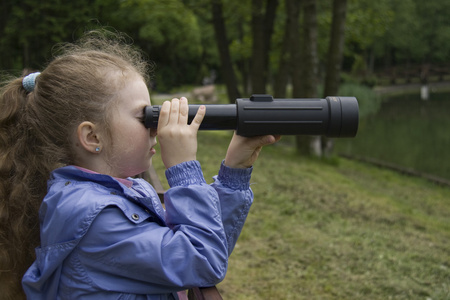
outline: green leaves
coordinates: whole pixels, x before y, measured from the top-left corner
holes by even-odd
[[[175,0],[162,1],[152,0],[131,0],[121,2],[120,9],[117,13],[117,22],[122,24],[125,28],[129,28],[131,32],[137,32],[139,40],[147,44],[150,51],[155,48],[164,48],[164,54],[170,57],[184,57],[189,56],[198,57],[201,51],[200,42],[200,33],[196,17],[181,1]]]

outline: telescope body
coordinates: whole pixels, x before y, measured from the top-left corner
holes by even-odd
[[[237,99],[235,104],[206,104],[206,113],[199,130],[235,130],[238,135],[251,137],[270,134],[275,135],[323,135],[329,137],[354,137],[357,132],[359,120],[359,111],[357,99],[353,97],[328,97],[324,99],[314,99],[310,98],[298,99],[274,99],[269,95],[254,95],[247,99]],[[157,128],[161,106],[146,106],[144,125],[148,128]],[[189,105],[188,123],[192,121],[200,105]]]

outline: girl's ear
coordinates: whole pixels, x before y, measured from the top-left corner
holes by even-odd
[[[100,153],[102,148],[100,136],[96,127],[92,122],[84,121],[78,126],[77,131],[77,135],[78,141],[82,148],[91,153]]]

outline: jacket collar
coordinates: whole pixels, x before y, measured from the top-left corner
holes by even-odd
[[[164,210],[155,190],[149,183],[145,182],[145,184],[142,183],[143,179],[128,178],[127,180],[132,181],[132,187],[129,188],[114,177],[108,175],[97,173],[86,172],[75,166],[71,165],[56,169],[52,172],[49,183],[49,187],[54,183],[63,181],[66,182],[72,181],[85,182],[92,182],[100,185],[110,190],[110,191],[124,196],[132,201],[144,206],[154,213],[163,224],[164,222]]]
[[[62,167],[53,171],[50,178],[50,182],[54,181],[65,180],[71,180],[83,182],[83,181],[90,182],[94,182],[106,187],[110,189],[113,189],[126,194],[127,188],[128,186],[123,183],[117,179],[111,176],[94,172],[89,170],[85,170],[76,166],[71,165],[69,166]],[[126,180],[134,184],[134,181],[131,177]]]

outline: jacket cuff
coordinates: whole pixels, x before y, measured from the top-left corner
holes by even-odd
[[[195,160],[187,161],[171,167],[166,170],[165,173],[167,179],[170,187],[181,186],[186,186],[196,184],[201,184],[206,183],[201,168],[200,163]]]
[[[225,165],[223,160],[217,177],[217,178],[223,185],[229,188],[236,190],[244,190],[249,189],[250,184],[250,180],[253,169],[253,167],[248,168],[244,169],[236,168],[231,168]]]

